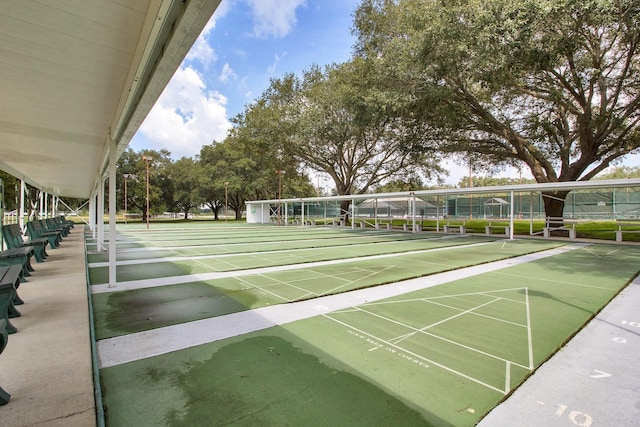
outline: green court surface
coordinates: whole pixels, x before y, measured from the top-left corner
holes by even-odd
[[[237,270],[320,261],[431,249],[441,247],[496,241],[491,238],[480,236],[457,237],[437,235],[424,235],[419,238],[407,234],[355,235],[351,233],[336,234],[323,240],[308,238],[310,233],[299,233],[294,236],[283,234],[268,237],[279,239],[265,247],[259,243],[248,244],[246,240],[258,240],[257,236],[239,236],[237,242],[203,248],[174,249],[174,253],[167,259],[158,258],[154,250],[154,257],[150,259],[147,252],[128,252],[128,264],[120,265],[117,271],[117,281],[137,280],[154,277],[162,277]],[[108,269],[106,265],[90,266],[90,284],[108,283]]]
[[[218,425],[251,426],[303,425],[308,426],[349,425],[473,426],[559,348],[639,272],[640,247],[597,244],[395,297],[367,303],[283,325],[100,370],[107,425],[168,426]],[[510,256],[554,247],[553,242],[529,240],[446,250],[372,261],[359,261],[346,280],[388,275],[384,280],[398,280],[402,273],[383,270],[393,258],[396,265],[405,265],[404,274],[427,274],[500,258],[500,250],[510,251]],[[305,291],[320,294],[334,289],[342,274],[336,266],[328,266],[321,276],[313,280],[298,270],[279,272],[261,285],[289,299],[300,298],[300,294],[284,292],[279,286],[305,283]],[[178,300],[182,286],[162,286],[166,298],[156,301],[149,295],[130,294],[141,305],[166,305],[172,292]],[[108,294],[95,294],[94,301],[96,314],[109,308],[107,301],[96,303],[97,297],[109,298]],[[252,302],[228,296],[241,309]],[[120,311],[120,316],[135,319],[135,309]],[[267,296],[257,291],[252,294],[255,302]],[[199,284],[204,287],[223,289],[223,285]],[[241,279],[257,281],[258,277],[246,276]],[[231,289],[238,285],[231,281],[226,286]],[[204,304],[191,310],[204,310]]]
[[[164,278],[164,285],[117,292],[117,287],[110,292],[95,294],[93,298],[96,336],[101,339],[270,305],[286,303],[433,274],[552,248],[558,246],[559,242],[534,240],[507,242],[469,236],[464,238],[444,239],[426,239],[418,241],[396,242],[392,245],[350,247],[349,252],[355,259],[331,265],[308,266],[303,263],[324,260],[329,256],[324,247],[322,251],[297,251],[293,254],[264,254],[254,259],[252,255],[238,255],[238,260],[245,263],[257,263],[259,267],[301,263],[296,269],[254,273],[249,270],[235,276],[208,280],[195,280],[187,283],[171,284],[171,278]],[[173,263],[163,263],[161,269],[146,263],[140,265],[137,277],[158,277],[173,267]],[[419,252],[402,252],[401,244],[406,244]],[[380,252],[387,257],[370,259],[367,255],[380,255]],[[399,252],[390,252],[393,247]]]

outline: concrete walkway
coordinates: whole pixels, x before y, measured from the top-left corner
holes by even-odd
[[[48,250],[49,257],[44,263],[33,263],[35,270],[26,283],[22,283],[18,291],[25,304],[17,307],[23,316],[11,320],[19,331],[9,337],[8,346],[0,356],[0,386],[12,396],[9,404],[0,407],[0,425],[16,427],[23,426],[68,426],[90,427],[96,425],[96,416],[93,381],[83,233],[81,226],[76,226],[58,249]]]

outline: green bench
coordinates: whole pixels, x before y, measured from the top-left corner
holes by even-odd
[[[6,329],[6,325],[7,323],[5,319],[0,318],[0,354],[3,352],[7,345],[8,341],[8,333]],[[0,406],[5,405],[9,402],[10,398],[10,394],[8,393],[0,387]]]
[[[49,247],[53,249],[58,248],[60,243],[62,240],[62,233],[60,230],[47,228],[46,224],[44,220],[33,220],[26,223],[27,229],[27,235],[29,236],[30,240],[42,238],[47,238],[49,242]]]
[[[71,225],[62,221],[59,216],[56,218],[48,218],[44,220],[39,220],[42,221],[49,231],[53,231],[55,230],[59,231],[62,237],[67,237],[71,229]]]
[[[15,265],[22,265],[22,276],[21,278],[24,282],[24,278],[29,277],[34,270],[31,264],[31,259],[34,255],[34,251],[33,247],[21,247],[19,248],[11,248],[0,252],[0,266]]]
[[[0,267],[0,318],[5,321],[5,329],[8,334],[12,334],[18,331],[11,323],[9,319],[12,318],[20,317],[21,313],[16,309],[15,305],[20,305],[24,303],[17,294],[17,290],[20,284],[21,267],[17,265],[9,266]]]
[[[8,342],[8,335],[18,331],[9,321],[9,317],[17,317],[21,314],[15,308],[15,304],[22,303],[17,294],[17,288],[20,282],[21,267],[17,265],[0,267],[0,353],[2,353],[6,347]],[[0,406],[7,404],[10,399],[10,394],[0,387]]]
[[[64,224],[70,228],[74,228],[74,221],[70,220],[66,220],[65,216],[60,215],[62,216],[57,217],[57,221],[58,221],[63,224]]]
[[[2,236],[8,248],[12,249],[24,247],[32,247],[34,250],[34,256],[37,262],[43,262],[47,257],[46,246],[50,241],[46,238],[41,238],[31,239],[27,241],[23,240],[22,232],[19,224],[2,225]]]

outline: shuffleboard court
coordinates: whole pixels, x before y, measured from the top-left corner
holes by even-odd
[[[314,263],[299,263],[300,258],[295,259],[296,264],[257,271],[249,269],[228,272],[221,278],[212,277],[207,281],[203,274],[198,279],[185,275],[131,282],[135,289],[123,290],[119,287],[94,289],[95,324],[96,335],[99,339],[242,311],[275,304],[280,304],[334,294],[427,275],[557,247],[559,242],[531,241],[487,241],[466,245],[449,246],[420,251],[388,253],[380,255]],[[272,258],[261,257],[259,261],[272,265],[277,265]],[[436,243],[433,238],[424,243]],[[458,244],[463,240],[455,239]],[[153,270],[155,276],[159,271]]]
[[[359,304],[291,323],[101,369],[108,424],[165,425],[231,424],[238,425],[378,425],[382,424],[473,426],[559,348],[638,273],[640,248],[609,245],[586,245],[556,255],[385,299]]]
[[[388,237],[381,241],[362,243],[355,241],[350,235],[342,240],[332,239],[333,245],[325,245],[318,247],[311,245],[294,249],[283,249],[267,251],[236,252],[228,251],[224,254],[200,255],[190,250],[175,256],[162,259],[154,258],[120,261],[117,273],[117,281],[128,281],[149,278],[155,273],[156,277],[163,277],[236,270],[328,260],[393,253],[427,250],[434,248],[495,241],[495,239],[479,236],[468,236],[461,238],[441,237],[430,237],[407,240],[403,238],[396,240]],[[106,263],[89,263],[89,276],[92,285],[108,282],[108,268]]]

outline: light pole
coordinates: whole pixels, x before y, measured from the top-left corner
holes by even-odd
[[[123,173],[124,181],[124,221],[126,225],[127,223],[127,180],[131,175],[127,173],[125,173],[124,175]]]
[[[283,170],[277,170],[274,172],[278,175],[279,179],[278,190],[278,224],[280,227],[281,223],[281,219],[282,215],[281,211],[282,181],[282,175],[286,172]]]
[[[142,158],[145,161],[146,165],[146,223],[147,231],[149,228],[150,207],[149,190],[149,162],[153,159],[149,156],[144,155]]]
[[[227,181],[224,182],[225,190],[225,222],[229,221],[228,220],[228,186],[229,182]]]
[[[324,182],[328,181],[327,177],[322,175],[323,174],[318,174],[317,177],[317,195],[319,198],[322,194],[322,189],[324,189],[320,187],[320,181]]]
[[[472,188],[473,184],[472,177],[472,163],[471,154],[469,157],[469,180],[468,185],[469,183],[469,188]],[[473,211],[472,213],[473,207],[473,195],[471,192],[469,195],[470,206],[469,207],[469,220],[473,219]]]

